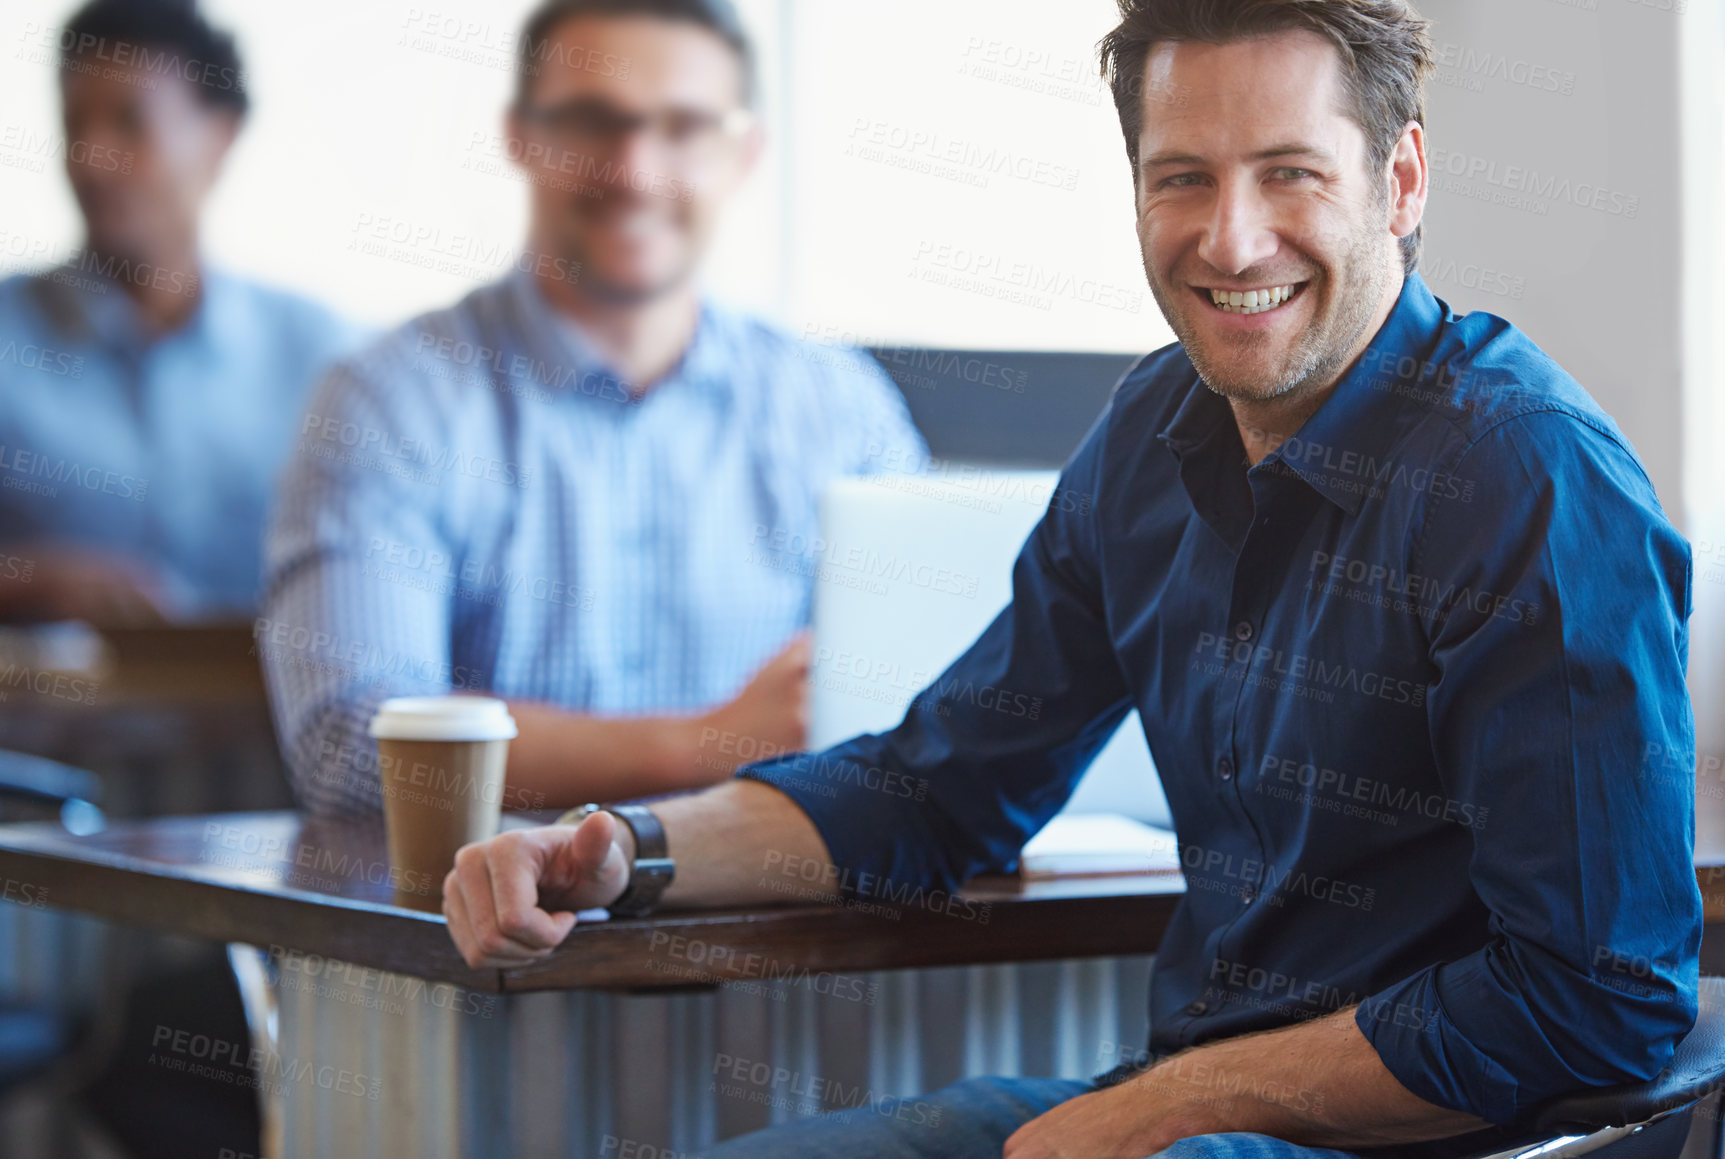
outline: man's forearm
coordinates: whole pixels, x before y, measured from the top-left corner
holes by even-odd
[[[1192,1133],[1238,1131],[1262,1133],[1303,1145],[1342,1148],[1408,1143],[1459,1135],[1491,1126],[1486,1120],[1427,1102],[1404,1087],[1385,1066],[1354,1021],[1356,1007],[1350,1006],[1324,1017],[1264,1032],[1238,1036],[1183,1051],[1160,1062],[1132,1081],[1150,1098],[1162,1097],[1192,1107],[1186,1120]]]
[[[721,766],[703,767],[699,739],[699,720],[693,717],[606,718],[579,714],[542,703],[510,700],[509,707],[520,733],[511,743],[507,773],[508,803],[515,807],[538,808],[568,807],[592,801],[613,801],[691,789],[706,785],[728,772]]]
[[[824,871],[829,857],[824,841],[806,814],[788,796],[760,781],[732,779],[702,792],[654,803],[651,807],[665,829],[668,849],[677,871],[660,904],[681,908],[744,906],[782,902],[818,903],[836,901],[838,896],[829,883],[835,876]],[[627,862],[634,856],[627,826],[618,826],[617,839]]]

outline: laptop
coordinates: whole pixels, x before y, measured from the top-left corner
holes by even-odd
[[[909,701],[958,657],[1010,601],[1012,563],[1047,505],[1058,478],[1056,471],[983,469],[946,464],[936,474],[867,476],[836,481],[824,491],[820,512],[822,543],[814,591],[809,744],[815,751],[859,734],[887,731],[901,721]],[[1137,716],[1133,711],[1096,758],[1064,810],[1068,813],[1116,812],[1159,827],[1171,827],[1171,816]]]

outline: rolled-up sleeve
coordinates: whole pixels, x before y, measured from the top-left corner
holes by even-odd
[[[830,852],[840,891],[850,899],[890,900],[916,888],[950,891],[977,872],[1015,866],[1020,847],[1068,800],[1081,774],[1130,709],[1128,691],[1110,641],[1101,596],[1095,507],[1108,418],[1104,413],[1066,467],[1047,508],[1014,562],[1011,601],[963,655],[912,700],[902,722],[888,733],[861,736],[819,753],[802,754],[744,767],[738,775],[772,784],[792,797],[812,820]]]
[[[1661,1070],[1696,1017],[1702,911],[1694,869],[1693,721],[1685,681],[1691,572],[1689,547],[1665,518],[1640,467],[1614,438],[1567,414],[1538,411],[1496,425],[1468,450],[1454,473],[1474,488],[1469,502],[1447,499],[1431,509],[1410,550],[1410,570],[1439,598],[1425,620],[1436,677],[1427,702],[1435,758],[1447,791],[1478,811],[1469,878],[1490,914],[1491,941],[1473,953],[1433,965],[1361,1001],[1355,1021],[1395,1078],[1420,1098],[1497,1123],[1511,1122],[1545,1100],[1578,1090],[1648,1079]]]
[[[451,665],[451,595],[434,585],[387,581],[393,554],[412,552],[416,560],[452,558],[453,551],[427,487],[403,461],[388,454],[389,446],[447,445],[447,438],[429,429],[429,409],[406,382],[385,389],[386,373],[350,363],[337,366],[321,381],[302,420],[296,447],[282,476],[265,548],[266,600],[254,632],[282,748],[300,805],[315,814],[376,814],[383,807],[374,746],[365,729],[376,705],[387,696],[441,694],[457,687],[479,687],[479,678]]]

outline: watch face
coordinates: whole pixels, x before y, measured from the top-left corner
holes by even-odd
[[[669,859],[652,858],[636,860],[630,881],[623,894],[608,908],[614,916],[639,916],[652,910],[665,890],[675,877],[674,863]]]

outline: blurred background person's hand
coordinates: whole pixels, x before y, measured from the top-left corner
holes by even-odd
[[[79,620],[97,627],[129,627],[159,625],[169,619],[173,606],[169,585],[150,564],[136,557],[104,552],[95,548],[47,546],[19,548],[19,553],[34,564],[27,578],[0,576],[0,618],[20,622]]]
[[[742,764],[804,749],[808,730],[808,684],[810,669],[810,635],[807,631],[798,633],[791,642],[757,672],[736,698],[701,718],[698,765],[709,774],[708,782],[722,780]]]

